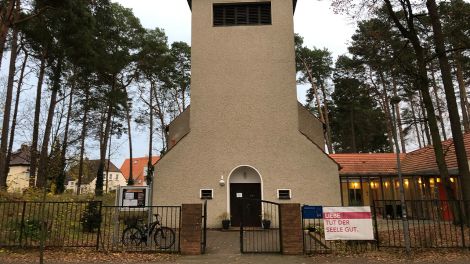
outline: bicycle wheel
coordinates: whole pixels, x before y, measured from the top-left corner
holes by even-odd
[[[128,227],[123,231],[122,238],[122,243],[127,246],[140,246],[143,240],[143,235],[140,229],[139,229],[135,227]]]
[[[156,244],[156,246],[160,249],[167,249],[171,247],[175,242],[175,233],[173,229],[166,227],[162,227],[157,229],[154,235],[154,240]]]

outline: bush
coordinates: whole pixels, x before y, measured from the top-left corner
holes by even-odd
[[[87,232],[92,233],[96,231],[100,226],[101,224],[100,203],[100,202],[93,201],[88,203],[82,216],[81,217],[81,223],[83,232]]]
[[[37,219],[25,219],[22,227],[21,222],[14,221],[12,220],[9,224],[11,230],[17,231],[13,233],[15,237],[10,237],[10,240],[17,241],[19,241],[20,237],[20,233],[22,233],[23,240],[24,239],[29,239],[33,241],[37,241],[40,239],[41,233],[41,221]]]

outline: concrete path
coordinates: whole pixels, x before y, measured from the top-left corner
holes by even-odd
[[[245,263],[249,264],[254,263],[282,264],[287,263],[298,264],[311,262],[308,257],[302,256],[283,256],[280,254],[240,254],[240,233],[237,231],[221,231],[209,230],[207,234],[207,243],[206,254],[199,256],[182,256],[176,259],[176,263],[201,263],[208,264]]]

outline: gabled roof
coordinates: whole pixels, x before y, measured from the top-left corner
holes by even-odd
[[[85,159],[83,164],[84,164],[83,170],[82,185],[91,183],[97,176],[98,169],[100,161],[101,160],[91,160]],[[70,168],[69,171],[67,178],[70,180],[74,178],[78,177],[78,164],[76,164],[76,165]],[[113,173],[120,172],[120,170],[111,162],[109,162],[109,173]],[[108,160],[105,160],[104,174],[108,169]],[[73,170],[74,177],[70,175]]]
[[[353,153],[351,154],[331,154],[330,157],[334,159],[341,167],[340,171],[340,175],[344,176],[351,175],[392,175],[396,174],[396,167],[397,158],[396,154],[392,153]],[[401,154],[401,161],[405,158],[405,154]]]
[[[344,176],[353,175],[377,175],[397,175],[396,157],[396,153],[355,154],[331,154],[330,156],[339,163],[341,167],[340,174]],[[433,145],[431,145],[405,154],[401,154],[402,169],[403,175],[434,176],[440,175],[436,162]],[[442,142],[445,158],[449,173],[452,175],[458,175],[458,165],[453,140],[450,139]],[[470,133],[464,133],[464,141],[467,157],[470,161]]]
[[[29,166],[30,164],[30,147],[26,145],[22,145],[20,149],[16,151],[11,154],[9,166]]]
[[[294,14],[296,9],[297,0],[293,0]],[[192,0],[187,0],[188,4],[190,8],[191,10],[192,8]]]
[[[134,158],[132,159],[133,181],[134,179],[136,185],[139,185],[145,183],[146,167],[148,166],[148,162],[149,158],[147,157],[137,157],[139,158]],[[126,159],[123,163],[121,167],[121,171],[126,180],[128,180],[130,175],[130,159]],[[152,164],[154,164],[161,158],[158,156],[153,156],[151,160]]]
[[[403,163],[403,172],[406,173],[431,174],[439,174],[439,170],[437,166],[435,157],[434,152],[434,147],[430,145],[414,151],[407,154],[405,159]],[[451,174],[458,174],[458,166],[453,139],[450,139],[442,142],[445,159],[448,169]],[[464,143],[468,159],[470,159],[470,133],[466,133],[463,135]]]

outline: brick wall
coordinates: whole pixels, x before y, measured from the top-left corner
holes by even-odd
[[[281,243],[282,253],[288,255],[296,255],[303,254],[303,248],[302,225],[302,221],[300,208],[300,204],[281,204],[280,209],[281,239]]]
[[[181,254],[186,255],[197,255],[201,254],[201,234],[202,208],[202,204],[182,204],[182,218],[181,237],[180,246]]]

